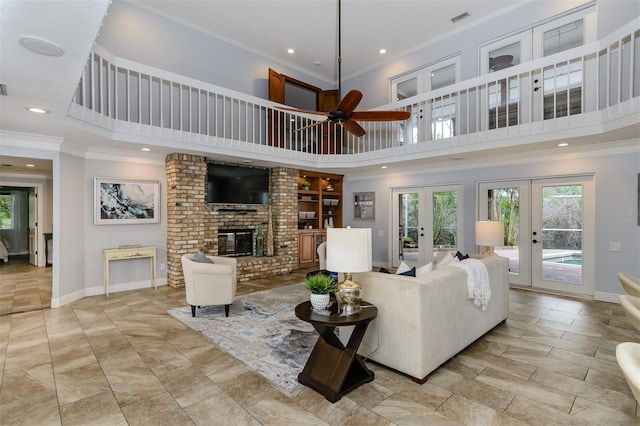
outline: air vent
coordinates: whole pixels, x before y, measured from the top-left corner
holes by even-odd
[[[6,84],[0,84],[0,96],[7,96],[8,93],[7,92]]]
[[[468,17],[469,15],[469,13],[467,12],[465,12],[452,18],[451,19],[452,23],[455,23],[459,21]]]

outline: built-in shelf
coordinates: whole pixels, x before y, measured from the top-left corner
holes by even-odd
[[[343,176],[319,172],[299,171],[298,192],[298,200],[299,264],[306,264],[318,261],[316,253],[317,246],[326,239],[325,222],[332,222],[334,227],[342,227],[342,184]],[[303,181],[307,181],[311,184],[307,190],[302,187]],[[307,213],[313,213],[313,217],[307,217]]]

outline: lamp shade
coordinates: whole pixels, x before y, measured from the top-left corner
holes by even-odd
[[[504,244],[504,226],[503,222],[495,221],[478,221],[475,225],[475,235],[476,245],[487,246],[500,246]]]
[[[327,242],[326,249],[327,253],[326,262],[326,266],[329,271],[346,273],[367,272],[372,270],[372,251],[371,228],[327,228]]]

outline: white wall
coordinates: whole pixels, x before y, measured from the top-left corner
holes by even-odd
[[[79,157],[61,152],[58,168],[54,162],[54,188],[60,189],[54,197],[54,247],[53,254],[54,274],[58,277],[57,282],[54,278],[52,307],[56,307],[68,301],[84,296],[85,260],[84,233],[84,225],[86,221],[84,206],[86,195],[83,183],[84,169],[84,160]]]
[[[635,147],[620,148],[618,153],[609,147],[608,152],[601,151],[598,155],[538,158],[528,161],[514,158],[514,164],[486,164],[479,166],[469,165],[462,169],[453,162],[449,167],[430,170],[426,165],[424,171],[399,172],[390,176],[350,179],[346,175],[344,186],[344,200],[351,200],[354,192],[376,191],[376,219],[374,223],[352,220],[353,214],[352,203],[345,202],[343,212],[346,226],[373,227],[373,262],[384,263],[390,261],[391,254],[389,245],[391,205],[390,193],[392,188],[425,185],[464,184],[464,252],[475,252],[474,239],[474,223],[476,219],[476,182],[481,181],[539,178],[575,174],[595,174],[596,220],[596,292],[624,294],[616,276],[619,271],[640,277],[640,227],[638,223],[637,177],[640,172],[640,151],[637,143]],[[609,252],[609,242],[621,242],[622,252]],[[378,236],[379,231],[383,232],[384,236]]]
[[[152,162],[151,163],[87,159],[84,165],[85,171],[82,178],[85,201],[83,207],[85,220],[84,229],[85,262],[83,267],[85,286],[91,295],[101,291],[103,284],[103,248],[116,248],[123,245],[157,246],[157,267],[156,274],[160,281],[166,281],[166,270],[160,271],[160,264],[166,264],[167,216],[166,211],[166,176],[164,163]],[[161,193],[159,202],[160,224],[126,225],[95,225],[93,221],[94,209],[94,177],[107,177],[121,179],[148,180],[159,181]],[[111,262],[110,273],[110,292],[119,285],[149,280],[149,258]]]

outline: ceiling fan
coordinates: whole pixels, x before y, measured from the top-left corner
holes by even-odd
[[[365,135],[366,131],[358,124],[358,121],[399,121],[408,119],[410,116],[410,111],[355,111],[363,96],[362,92],[355,90],[350,90],[338,104],[334,110],[327,112],[305,110],[294,108],[285,108],[279,107],[278,109],[316,115],[321,115],[328,118],[322,120],[295,130],[297,132],[331,122],[341,125],[345,130],[358,137]],[[341,93],[341,0],[338,1],[338,93]]]

